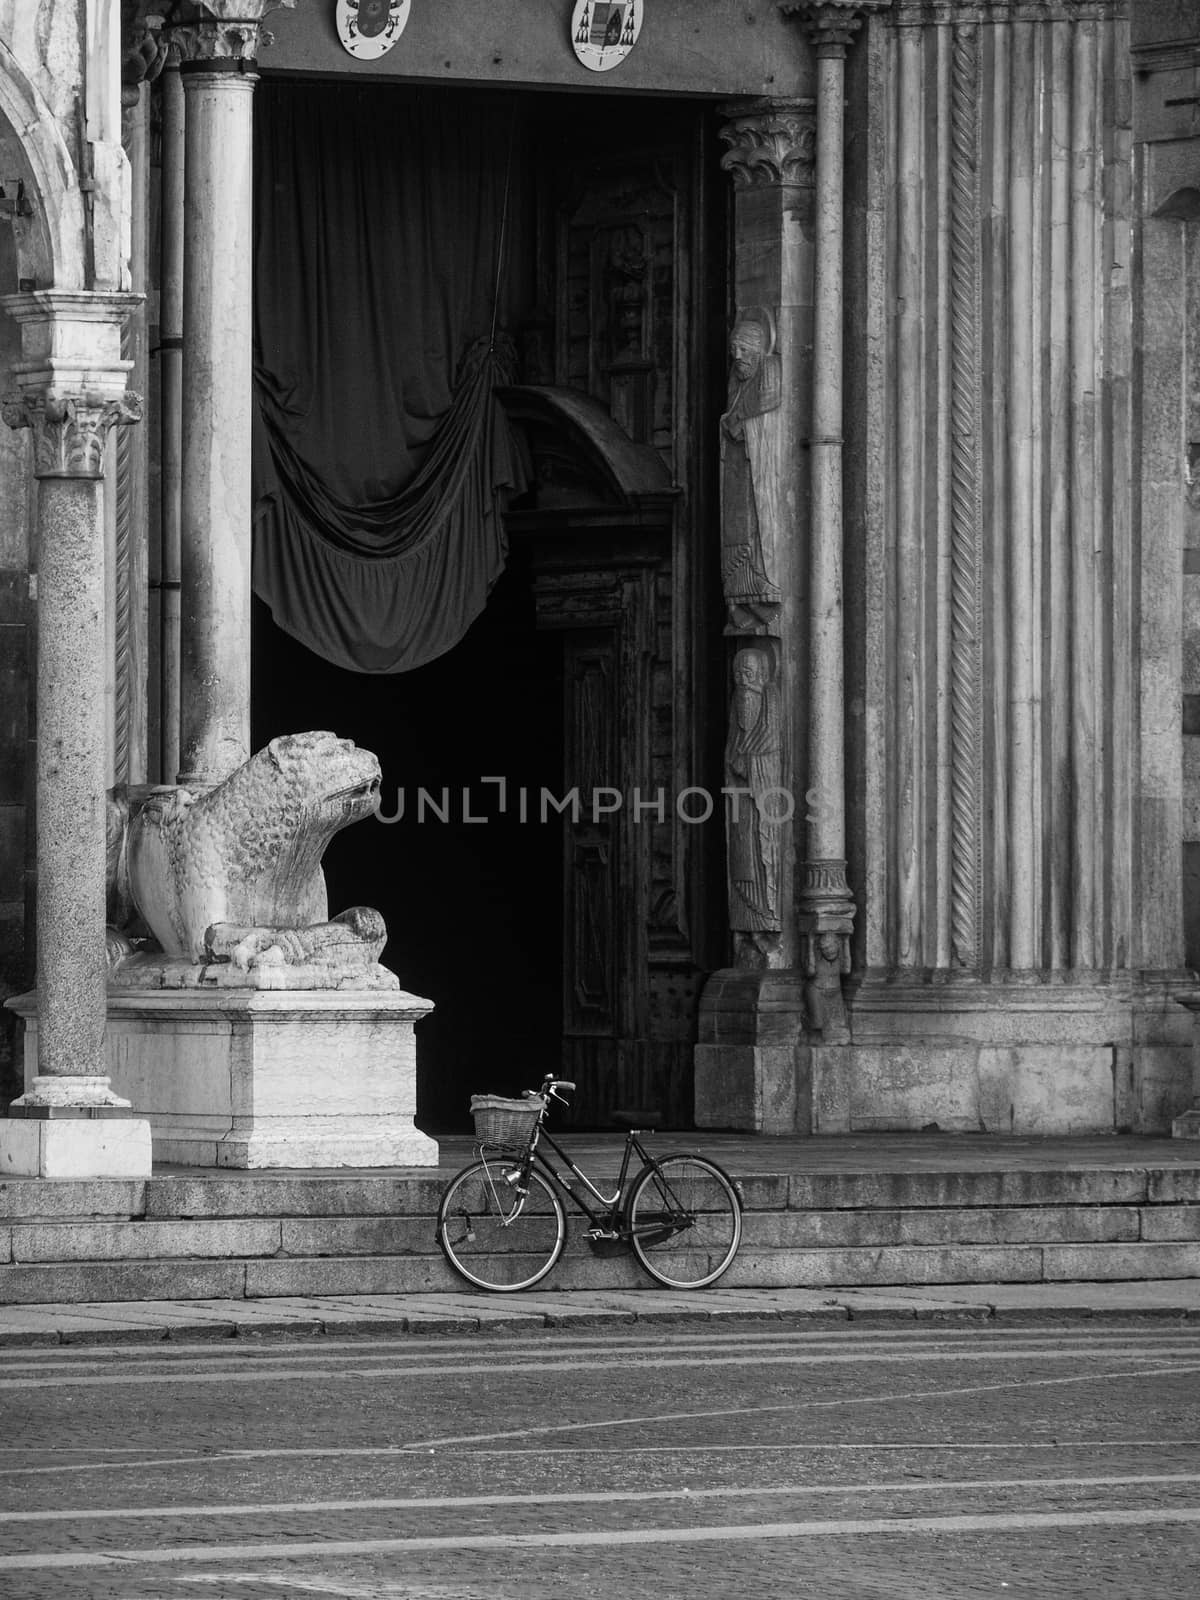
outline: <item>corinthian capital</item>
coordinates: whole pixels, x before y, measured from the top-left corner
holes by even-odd
[[[270,44],[272,35],[263,28],[264,19],[271,12],[282,8],[293,9],[296,0],[185,0],[177,6],[169,31],[170,42],[184,63],[253,61],[261,46]]]
[[[890,9],[891,0],[779,0],[780,8],[785,15],[798,17],[809,33],[819,54],[839,55],[844,53],[866,14]]]
[[[142,404],[140,396],[128,391],[116,397],[86,395],[70,398],[55,398],[44,395],[19,394],[6,398],[0,406],[4,421],[12,428],[31,428],[34,447],[34,473],[36,477],[98,478],[103,474],[104,450],[109,428],[116,423],[127,424],[141,420]]]
[[[721,127],[720,136],[730,147],[721,158],[721,166],[731,173],[736,187],[768,187],[781,184],[811,187],[813,183],[816,133],[814,105],[810,101],[761,99],[733,104],[725,108],[730,120]]]

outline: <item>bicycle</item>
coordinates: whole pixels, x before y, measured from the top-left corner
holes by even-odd
[[[618,1242],[628,1243],[643,1266],[661,1285],[676,1289],[702,1288],[715,1282],[731,1265],[741,1242],[742,1206],[734,1183],[716,1162],[695,1153],[653,1156],[641,1142],[649,1128],[634,1126],[645,1114],[616,1114],[628,1126],[616,1191],[606,1195],[578,1166],[544,1127],[552,1100],[566,1104],[575,1083],[546,1076],[538,1092],[528,1091],[519,1099],[472,1096],[478,1158],[455,1175],[441,1196],[435,1236],[450,1265],[469,1283],[486,1290],[514,1293],[542,1281],[560,1259],[567,1241],[566,1196],[590,1223],[585,1236],[597,1247]],[[570,1171],[570,1177],[559,1171],[541,1148],[543,1140]],[[635,1155],[642,1163],[630,1180],[630,1169]],[[583,1186],[586,1195],[574,1191],[572,1180]]]

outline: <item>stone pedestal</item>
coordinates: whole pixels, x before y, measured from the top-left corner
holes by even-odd
[[[1192,1085],[1192,1103],[1189,1109],[1173,1119],[1171,1127],[1172,1136],[1176,1138],[1200,1139],[1200,1034],[1196,1032],[1195,1018],[1200,1012],[1200,990],[1192,989],[1177,996],[1179,1003],[1192,1013],[1192,1059],[1191,1063]]]
[[[223,990],[219,992],[110,992],[108,1008],[108,1069],[114,1086],[149,1120],[156,1163],[239,1169],[430,1166],[438,1162],[438,1144],[413,1127],[416,1099],[415,1024],[433,1008],[430,1002],[402,991],[321,991]],[[11,1003],[26,1020],[26,1066],[32,1071],[37,1032],[32,995]]]
[[[795,970],[746,971],[728,968],[714,974],[706,986],[700,1008],[699,1041],[694,1051],[695,1117],[698,1127],[780,1134],[808,1130],[811,1113],[811,1084],[799,1045],[804,1002],[802,979]]]

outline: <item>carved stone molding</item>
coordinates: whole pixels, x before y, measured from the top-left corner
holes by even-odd
[[[1128,13],[1128,0],[896,0],[891,12],[891,22],[901,27],[963,23],[1001,23],[1023,21],[1035,22],[1105,20],[1123,17]]]
[[[741,188],[789,185],[811,187],[814,181],[816,137],[815,109],[811,100],[759,100],[731,104],[724,108],[730,120],[720,129],[720,136],[730,147],[721,158],[722,168],[732,174],[735,186]]]
[[[117,397],[81,396],[73,399],[18,394],[2,401],[2,418],[11,428],[31,428],[34,447],[34,473],[37,478],[97,478],[103,475],[104,449],[109,428],[115,424],[128,424],[142,420],[142,397],[128,391]]]
[[[979,401],[978,120],[979,35],[977,27],[968,24],[955,31],[951,69],[950,229],[951,419],[950,529],[951,535],[951,927],[954,965],[973,968],[979,964],[981,944],[980,910],[982,863],[982,525],[979,472]]]

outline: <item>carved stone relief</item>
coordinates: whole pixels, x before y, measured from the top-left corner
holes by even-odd
[[[734,686],[725,755],[728,893],[731,928],[737,935],[779,932],[782,841],[781,826],[783,803],[783,732],[779,690],[772,653],[765,648],[747,647],[738,651],[733,662]],[[767,964],[752,957],[755,940],[740,940],[750,965]]]
[[[764,631],[770,614],[761,609],[779,602],[778,554],[783,534],[784,499],[782,385],[781,359],[776,349],[774,318],[766,308],[752,307],[739,312],[732,331],[728,407],[720,422],[722,517],[722,582],[733,626],[750,631]]]

